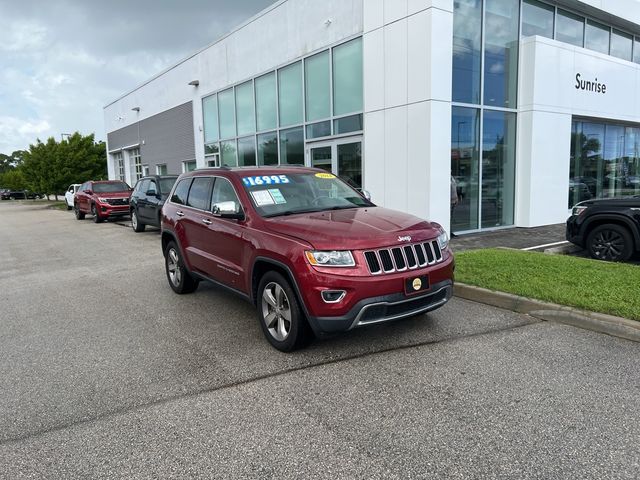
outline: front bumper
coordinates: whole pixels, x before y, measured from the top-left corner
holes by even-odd
[[[98,207],[99,215],[102,217],[116,217],[127,216],[131,213],[128,205],[118,206],[114,206],[106,204],[99,204]]]
[[[398,293],[364,299],[357,303],[346,315],[335,317],[308,317],[312,327],[316,333],[331,333],[344,331],[363,326],[401,319],[425,313],[436,309],[447,303],[453,295],[453,280],[446,280],[433,285],[425,294],[408,297],[403,293]]]
[[[580,235],[580,225],[577,220],[577,216],[572,216],[567,219],[566,226],[565,236],[566,240],[572,243],[581,247],[584,247],[584,239],[582,235]]]

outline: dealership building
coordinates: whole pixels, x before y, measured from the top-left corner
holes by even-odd
[[[640,2],[633,0],[280,0],[223,37],[106,105],[104,114],[107,136],[109,178],[135,183],[144,174],[174,174],[209,166],[302,164],[330,170],[354,186],[368,190],[376,204],[435,220],[457,233],[517,226],[528,227],[564,222],[573,204],[586,199],[640,194]],[[450,201],[453,181],[460,199],[451,213]]]

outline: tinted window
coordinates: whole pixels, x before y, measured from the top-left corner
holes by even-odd
[[[93,183],[93,191],[97,193],[101,193],[120,192],[129,190],[129,186],[123,182],[112,182],[108,183]]]
[[[168,194],[175,183],[177,179],[177,177],[171,177],[167,178],[161,178],[159,184],[160,182],[160,193],[165,195]]]
[[[211,190],[212,178],[208,177],[195,177],[193,180],[188,197],[187,205],[191,207],[203,210],[206,210],[209,205],[210,194]]]
[[[147,179],[139,181],[135,189],[135,194],[142,194],[144,195],[148,189],[149,181],[150,180]]]
[[[216,210],[220,209],[220,204],[232,201],[238,204],[238,199],[234,189],[229,181],[226,179],[218,177],[216,181],[214,186],[211,204],[211,211],[215,212]]]
[[[171,198],[171,201],[176,204],[185,205],[186,203],[188,193],[191,182],[191,178],[187,178],[180,181],[176,187]]]

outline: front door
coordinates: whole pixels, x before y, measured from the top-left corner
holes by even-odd
[[[323,169],[338,176],[351,186],[358,189],[362,189],[362,136],[350,137],[321,142],[307,143],[306,156],[307,166]]]

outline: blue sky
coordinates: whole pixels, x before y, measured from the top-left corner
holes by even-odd
[[[4,34],[0,46],[0,153],[9,154],[15,150],[25,149],[38,138],[45,141],[50,135],[60,140],[60,134],[78,131],[83,134],[96,133],[96,139],[104,140],[103,105],[199,48],[208,44],[274,2],[269,0],[58,0],[54,2],[39,0],[0,0],[0,25]]]

